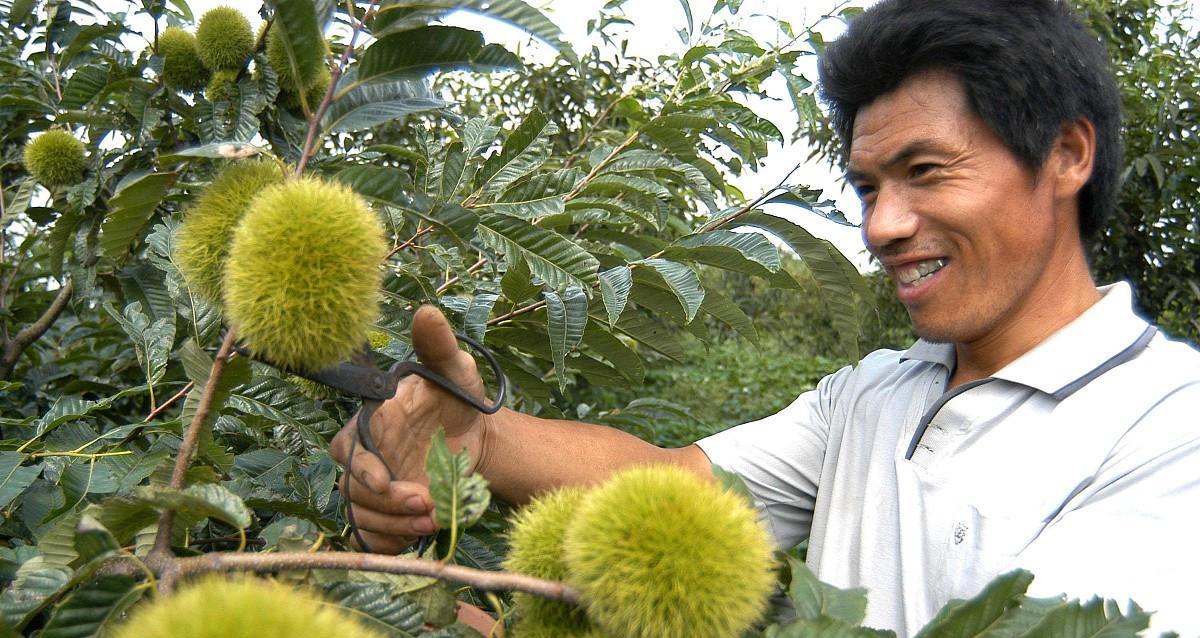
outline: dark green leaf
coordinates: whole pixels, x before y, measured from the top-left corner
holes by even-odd
[[[791,582],[788,594],[795,607],[799,619],[818,620],[825,616],[855,627],[863,621],[867,603],[866,590],[859,588],[843,590],[819,581],[803,562],[789,556],[788,561],[791,572]]]
[[[424,622],[422,607],[409,596],[382,583],[349,582],[343,581],[327,584],[324,589],[324,597],[351,614],[364,625],[384,632],[394,638],[405,638],[419,632]]]
[[[178,174],[173,173],[147,173],[137,177],[124,179],[118,186],[115,194],[109,201],[110,209],[101,228],[100,246],[103,253],[115,259],[121,259],[129,249],[130,245],[139,234],[155,210],[161,202],[169,187],[176,181]]]
[[[623,313],[628,300],[633,283],[631,269],[627,266],[619,266],[601,273],[599,277],[603,302],[607,312],[609,326],[614,325]]]
[[[599,261],[581,247],[560,234],[540,228],[514,217],[498,214],[489,214],[480,219],[479,236],[488,247],[507,256],[511,260],[519,256],[524,259],[533,273],[555,290],[562,290],[568,285],[574,284],[586,290],[596,281]]]
[[[530,299],[540,290],[541,286],[534,283],[529,267],[523,259],[518,256],[509,260],[508,269],[501,280],[501,287],[504,294],[511,302],[518,303]]]
[[[1042,620],[1027,633],[1023,638],[1134,638],[1149,626],[1149,615],[1135,604],[1131,602],[1127,611],[1123,612],[1115,601],[1095,597],[1085,603],[1075,600],[1052,608]]]
[[[42,464],[27,466],[21,464],[26,460],[27,455],[14,451],[0,451],[0,509],[5,508],[39,477],[43,468]]]
[[[41,638],[78,638],[100,635],[121,622],[126,611],[148,591],[147,586],[139,586],[136,578],[124,575],[106,575],[77,589],[70,594],[55,608],[41,633]]]
[[[161,510],[167,509],[180,510],[199,516],[215,518],[243,530],[252,523],[252,514],[240,498],[223,485],[211,483],[193,485],[181,491],[164,486],[152,485],[138,487],[133,492],[134,498]]]
[[[498,45],[485,45],[483,36],[478,32],[456,27],[434,25],[423,27],[383,36],[364,51],[359,62],[356,83],[367,84],[388,80],[417,78],[434,72],[461,69],[486,72],[520,66],[520,59]]]
[[[481,177],[485,182],[482,191],[490,194],[499,193],[523,177],[534,171],[544,163],[551,153],[550,137],[558,132],[558,127],[539,111],[534,109],[505,140],[500,153],[488,159],[481,170]]]
[[[667,258],[694,261],[755,276],[766,276],[779,270],[781,265],[778,249],[763,234],[752,232],[737,232],[717,230],[682,237],[664,249],[663,254]]]
[[[662,279],[677,298],[685,313],[685,323],[690,323],[695,317],[703,302],[705,292],[696,273],[686,265],[662,259],[647,259],[636,263],[652,268]]]
[[[544,291],[544,298],[547,303],[547,326],[551,353],[560,390],[565,392],[566,380],[565,356],[581,344],[587,321],[588,302],[583,290],[576,286],[568,286],[561,297],[553,291]]]
[[[434,96],[423,79],[398,79],[367,84],[356,84],[352,73],[339,84],[351,87],[343,93],[339,93],[324,117],[322,124],[325,130],[331,132],[351,132],[369,129],[384,123],[401,119],[407,115],[442,108],[451,104]]]

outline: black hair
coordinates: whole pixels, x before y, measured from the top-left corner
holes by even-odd
[[[850,21],[846,34],[826,47],[819,66],[821,92],[847,157],[857,111],[922,71],[944,70],[961,80],[970,106],[1024,165],[1035,171],[1040,168],[1063,125],[1082,117],[1088,119],[1097,131],[1093,173],[1079,196],[1080,234],[1089,240],[1103,225],[1115,206],[1121,167],[1120,126],[1120,98],[1107,53],[1097,38],[1058,0],[883,0]]]

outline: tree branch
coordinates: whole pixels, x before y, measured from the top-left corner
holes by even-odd
[[[171,477],[170,486],[175,489],[183,489],[187,470],[214,402],[220,380],[236,339],[236,331],[231,328],[227,332],[216,356],[196,411],[180,445]],[[174,520],[174,510],[165,510],[160,514],[157,533],[154,546],[147,558],[147,562],[157,571],[171,574],[174,558],[171,554],[170,543]]]
[[[176,572],[170,576],[175,578],[211,572],[245,571],[266,572],[287,570],[342,569],[425,576],[465,584],[484,591],[508,590],[519,591],[579,605],[581,597],[577,590],[563,583],[517,574],[479,570],[427,559],[403,558],[377,554],[344,552],[288,553],[251,553],[215,552],[199,556],[175,559]]]
[[[320,127],[320,123],[332,102],[338,82],[355,48],[357,39],[365,24],[372,16],[379,0],[371,0],[370,4],[364,13],[362,19],[355,24],[350,39],[337,64],[332,70],[329,85],[316,111],[311,117],[302,152],[295,171],[296,176],[302,175],[308,161],[315,150],[316,141],[318,137],[317,132]],[[306,108],[307,102],[302,91],[299,97]]]
[[[9,380],[23,352],[46,332],[58,318],[66,307],[73,292],[73,280],[67,280],[44,313],[33,323],[20,330],[13,338],[4,344],[3,354],[0,358],[0,379]]]

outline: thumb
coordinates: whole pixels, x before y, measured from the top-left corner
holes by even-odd
[[[460,383],[467,381],[463,376],[472,372],[463,370],[461,354],[456,338],[449,323],[440,311],[432,305],[423,305],[414,314],[412,325],[412,341],[413,347],[421,363],[438,373]]]

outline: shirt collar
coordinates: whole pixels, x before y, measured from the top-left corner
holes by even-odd
[[[1082,385],[1087,379],[1116,365],[1140,343],[1144,344],[1153,333],[1146,322],[1132,311],[1132,291],[1128,283],[1119,282],[1099,288],[1102,298],[1084,313],[992,376],[996,378],[1028,386],[1055,396],[1061,400]],[[955,350],[953,344],[928,342],[921,339],[901,356],[901,361],[913,359],[942,365],[952,371],[955,366]]]

